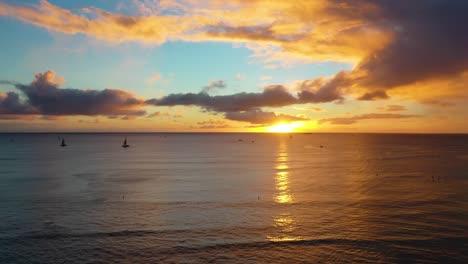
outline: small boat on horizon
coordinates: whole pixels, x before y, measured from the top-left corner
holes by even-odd
[[[64,138],[63,137],[60,145],[62,147],[68,146],[67,145],[65,142]]]
[[[125,137],[122,147],[125,148],[127,148],[131,146],[127,144],[127,137]]]

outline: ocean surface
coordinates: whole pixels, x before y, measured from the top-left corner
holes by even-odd
[[[0,134],[0,263],[307,263],[468,263],[468,135],[332,134],[185,134],[156,134]],[[121,147],[125,135],[131,147],[126,149]],[[59,147],[59,137],[64,137],[68,147]]]

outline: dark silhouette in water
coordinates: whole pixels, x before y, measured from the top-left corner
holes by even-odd
[[[127,148],[131,146],[127,144],[127,138],[126,136],[122,146],[123,148]]]
[[[62,147],[68,146],[67,145],[65,142],[64,138],[63,137],[60,145]]]

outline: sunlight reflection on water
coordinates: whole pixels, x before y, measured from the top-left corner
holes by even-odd
[[[127,136],[132,148],[124,149],[120,145],[127,134],[66,134],[68,147],[60,148],[56,134],[0,134],[0,263],[84,263],[88,262],[113,263],[179,263],[184,262],[267,263],[466,263],[468,188],[468,135],[295,134],[291,140],[287,134],[131,134]],[[252,140],[256,143],[238,142],[239,137]]]
[[[275,177],[275,185],[276,191],[275,201],[282,204],[287,203],[292,203],[293,201],[292,196],[289,189],[289,164],[287,148],[287,143],[283,141],[280,142],[278,155],[276,161],[276,169],[277,171]]]
[[[283,140],[280,142],[278,154],[276,160],[276,166],[275,185],[276,193],[274,199],[278,204],[289,204],[293,202],[293,200],[290,188],[289,170],[290,168],[288,155],[287,142]],[[292,241],[300,240],[301,237],[290,235],[296,228],[296,219],[292,214],[288,213],[283,213],[273,217],[274,226],[277,231],[278,235],[270,235],[267,237],[269,241],[277,242]]]

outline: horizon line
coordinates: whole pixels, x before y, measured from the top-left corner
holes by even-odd
[[[127,131],[10,131],[0,131],[0,134],[384,134],[407,135],[468,135],[468,132],[402,132],[268,132],[264,131],[254,132],[251,131],[247,132],[229,132],[221,131],[217,132],[201,131],[186,132],[180,131],[151,131],[147,132]]]

